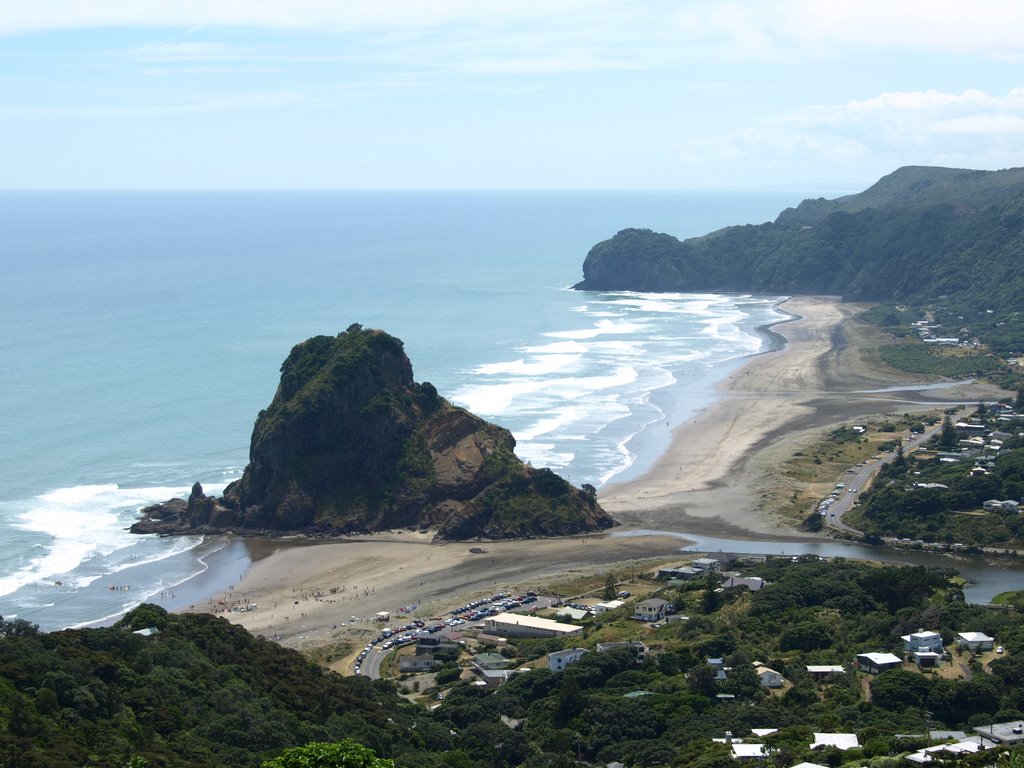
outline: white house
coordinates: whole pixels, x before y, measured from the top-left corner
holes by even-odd
[[[1003,511],[1017,513],[1019,512],[1019,502],[1012,500],[993,500],[984,501],[982,506],[985,511]]]
[[[992,650],[994,645],[994,638],[987,635],[981,632],[963,632],[957,634],[956,644],[958,648],[968,650],[973,653],[988,651]]]
[[[635,604],[633,618],[644,622],[658,621],[664,618],[669,602],[660,598],[652,598]]]
[[[857,735],[844,733],[813,733],[814,741],[810,746],[811,750],[822,748],[828,746],[832,746],[843,751],[860,746]]]
[[[785,680],[782,674],[761,664],[755,663],[755,670],[760,682],[761,687],[766,688],[779,688],[783,686]]]
[[[551,672],[559,672],[565,669],[565,667],[579,660],[582,656],[588,652],[586,649],[578,648],[572,648],[559,651],[548,654],[548,667]]]
[[[591,608],[595,615],[599,615],[618,608],[625,604],[623,600],[614,599],[616,600],[610,600],[595,604]]]
[[[761,744],[750,744],[733,742],[731,745],[732,749],[732,758],[739,760],[750,760],[754,759],[759,760],[768,756],[768,749],[767,745]]]
[[[941,636],[938,632],[930,631],[920,631],[902,637],[905,645],[905,650],[912,653],[921,652],[926,652],[941,653],[943,648],[943,644]]]

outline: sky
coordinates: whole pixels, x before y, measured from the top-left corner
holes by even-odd
[[[904,164],[994,169],[1024,165],[1024,6],[1020,0],[746,0],[224,0],[0,0],[0,189],[630,189],[862,188]]]

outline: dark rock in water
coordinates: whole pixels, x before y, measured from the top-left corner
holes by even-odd
[[[280,385],[271,405],[259,414],[252,434],[249,463],[241,479],[227,487],[221,499],[206,496],[197,482],[187,502],[179,498],[144,510],[144,518],[130,529],[137,533],[296,532],[327,534],[407,528],[435,531],[439,538],[451,539],[553,536],[603,529],[615,524],[597,503],[593,489],[579,490],[549,470],[531,468],[516,457],[511,433],[447,402],[430,383],[416,383],[401,342],[388,334],[355,325],[336,337],[318,336],[294,347],[282,366]]]

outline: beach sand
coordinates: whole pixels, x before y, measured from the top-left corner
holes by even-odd
[[[371,620],[376,612],[416,606],[416,616],[436,615],[476,594],[528,589],[568,571],[605,572],[614,565],[619,573],[643,560],[671,558],[684,544],[679,535],[687,533],[735,539],[795,539],[801,536],[758,506],[774,461],[835,425],[887,413],[929,409],[1002,396],[1000,389],[976,384],[921,391],[913,388],[923,383],[873,365],[867,352],[874,340],[871,329],[850,320],[858,308],[827,297],[801,297],[786,301],[782,308],[795,317],[773,328],[788,341],[782,349],[754,356],[720,384],[719,400],[673,430],[671,447],[641,477],[600,489],[600,502],[622,525],[615,533],[557,539],[486,543],[487,554],[471,554],[467,543],[431,544],[429,535],[398,532],[320,543],[288,541],[249,541],[253,564],[234,587],[195,605],[195,610],[217,610],[250,630],[295,647],[309,647],[347,638],[358,645],[375,632]],[[252,611],[231,612],[232,605],[256,605]],[[896,386],[906,386],[899,391],[869,392]],[[332,665],[344,670],[351,657]]]

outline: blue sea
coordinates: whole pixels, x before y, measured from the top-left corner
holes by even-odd
[[[806,196],[790,190],[740,193],[390,192],[0,192],[0,324],[0,425],[0,616],[26,618],[49,630],[108,619],[143,600],[174,602],[225,539],[136,537],[125,532],[144,505],[186,494],[195,480],[214,493],[242,473],[255,416],[273,398],[281,363],[293,345],[316,334],[336,334],[354,323],[386,330],[403,340],[418,381],[431,381],[444,397],[512,430],[520,458],[595,486],[641,473],[667,444],[670,428],[713,400],[715,383],[740,361],[769,343],[757,328],[781,319],[776,297],[685,294],[587,293],[572,291],[589,247],[626,227],[646,227],[686,238],[736,223],[761,223]],[[245,568],[240,554],[227,567]]]

